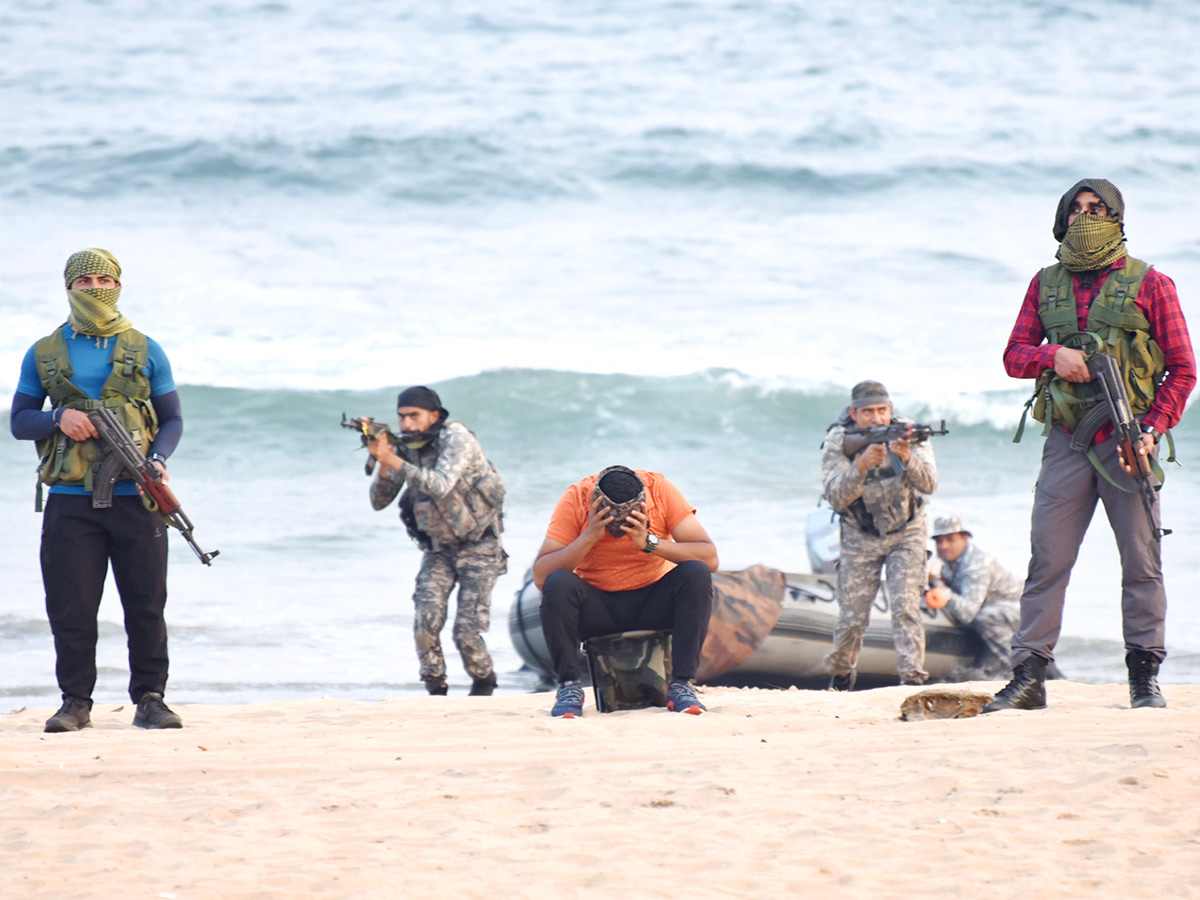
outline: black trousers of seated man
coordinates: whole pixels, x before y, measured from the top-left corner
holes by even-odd
[[[165,520],[145,508],[139,496],[113,496],[111,508],[93,508],[91,495],[50,494],[45,507],[40,555],[47,611],[56,650],[56,676],[63,696],[90,700],[97,679],[96,656],[98,633],[97,618],[110,560],[124,613],[130,670],[129,695],[136,704],[146,692],[165,693],[168,671],[167,632],[164,617],[168,547]]]
[[[672,634],[672,681],[694,679],[712,611],[713,591],[711,573],[704,563],[693,560],[679,564],[658,581],[639,589],[620,591],[603,591],[568,570],[558,570],[549,575],[543,585],[540,613],[543,632],[559,683],[581,679],[581,670],[578,651],[580,642],[594,637],[634,630],[670,630]]]

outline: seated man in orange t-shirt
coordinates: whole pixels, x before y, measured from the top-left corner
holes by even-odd
[[[612,466],[569,487],[560,498],[533,567],[534,583],[542,591],[541,618],[543,631],[560,686],[551,715],[569,718],[581,716],[584,696],[578,654],[578,643],[591,637],[637,629],[672,630],[673,669],[668,692],[668,709],[695,714],[705,711],[692,686],[712,609],[712,574],[718,567],[717,549],[680,491],[661,474]]]

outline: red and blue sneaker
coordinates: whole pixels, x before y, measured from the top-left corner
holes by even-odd
[[[700,701],[690,681],[672,681],[669,686],[667,694],[667,708],[672,711],[698,715],[706,711],[706,707]]]
[[[574,718],[583,716],[584,691],[582,682],[578,680],[562,683],[558,689],[555,703],[551,711],[552,717]]]

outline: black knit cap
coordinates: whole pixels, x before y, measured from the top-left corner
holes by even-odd
[[[446,419],[450,413],[441,404],[440,399],[435,391],[425,386],[414,386],[406,389],[398,395],[397,408],[412,407],[438,412],[442,420]]]

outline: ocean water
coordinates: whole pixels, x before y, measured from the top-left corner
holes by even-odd
[[[495,590],[491,636],[504,691],[530,689],[507,637],[505,614],[563,486],[612,462],[662,470],[685,490],[731,569],[757,562],[805,570],[804,519],[819,497],[819,437],[860,378],[885,380],[904,414],[949,424],[936,446],[942,481],[930,511],[962,513],[983,545],[1023,570],[1040,438],[1009,442],[1029,386],[1006,378],[999,358],[1029,277],[1052,259],[1051,219],[1060,193],[1085,174],[1111,178],[1125,191],[1130,249],[1174,278],[1190,319],[1200,292],[1200,239],[1187,201],[1197,185],[1200,8],[1164,0],[905,6],[843,2],[447,3],[212,2],[171,10],[145,0],[44,0],[0,13],[0,90],[7,128],[0,138],[0,203],[6,224],[0,297],[0,396],[11,397],[24,350],[66,315],[60,273],[68,253],[87,245],[110,248],[125,266],[122,312],[169,351],[184,402],[187,429],[170,474],[202,546],[222,553],[207,569],[177,540],[170,579],[171,698],[185,704],[335,695],[366,700],[418,691],[409,597],[419,557],[392,511],[371,511],[355,436],[337,426],[342,412],[388,417],[400,386],[428,382],[477,434],[506,479],[509,570]],[[0,707],[54,704],[53,653],[42,607],[31,446],[0,440]],[[1163,506],[1170,614],[1165,682],[1200,681],[1200,618],[1190,604],[1200,585],[1196,422],[1187,416],[1175,435],[1184,468],[1171,468]],[[1123,680],[1117,565],[1111,535],[1098,515],[1071,584],[1059,662],[1071,678]],[[99,703],[122,701],[126,677],[120,607],[111,589],[103,605]],[[468,682],[450,647],[451,686]]]

